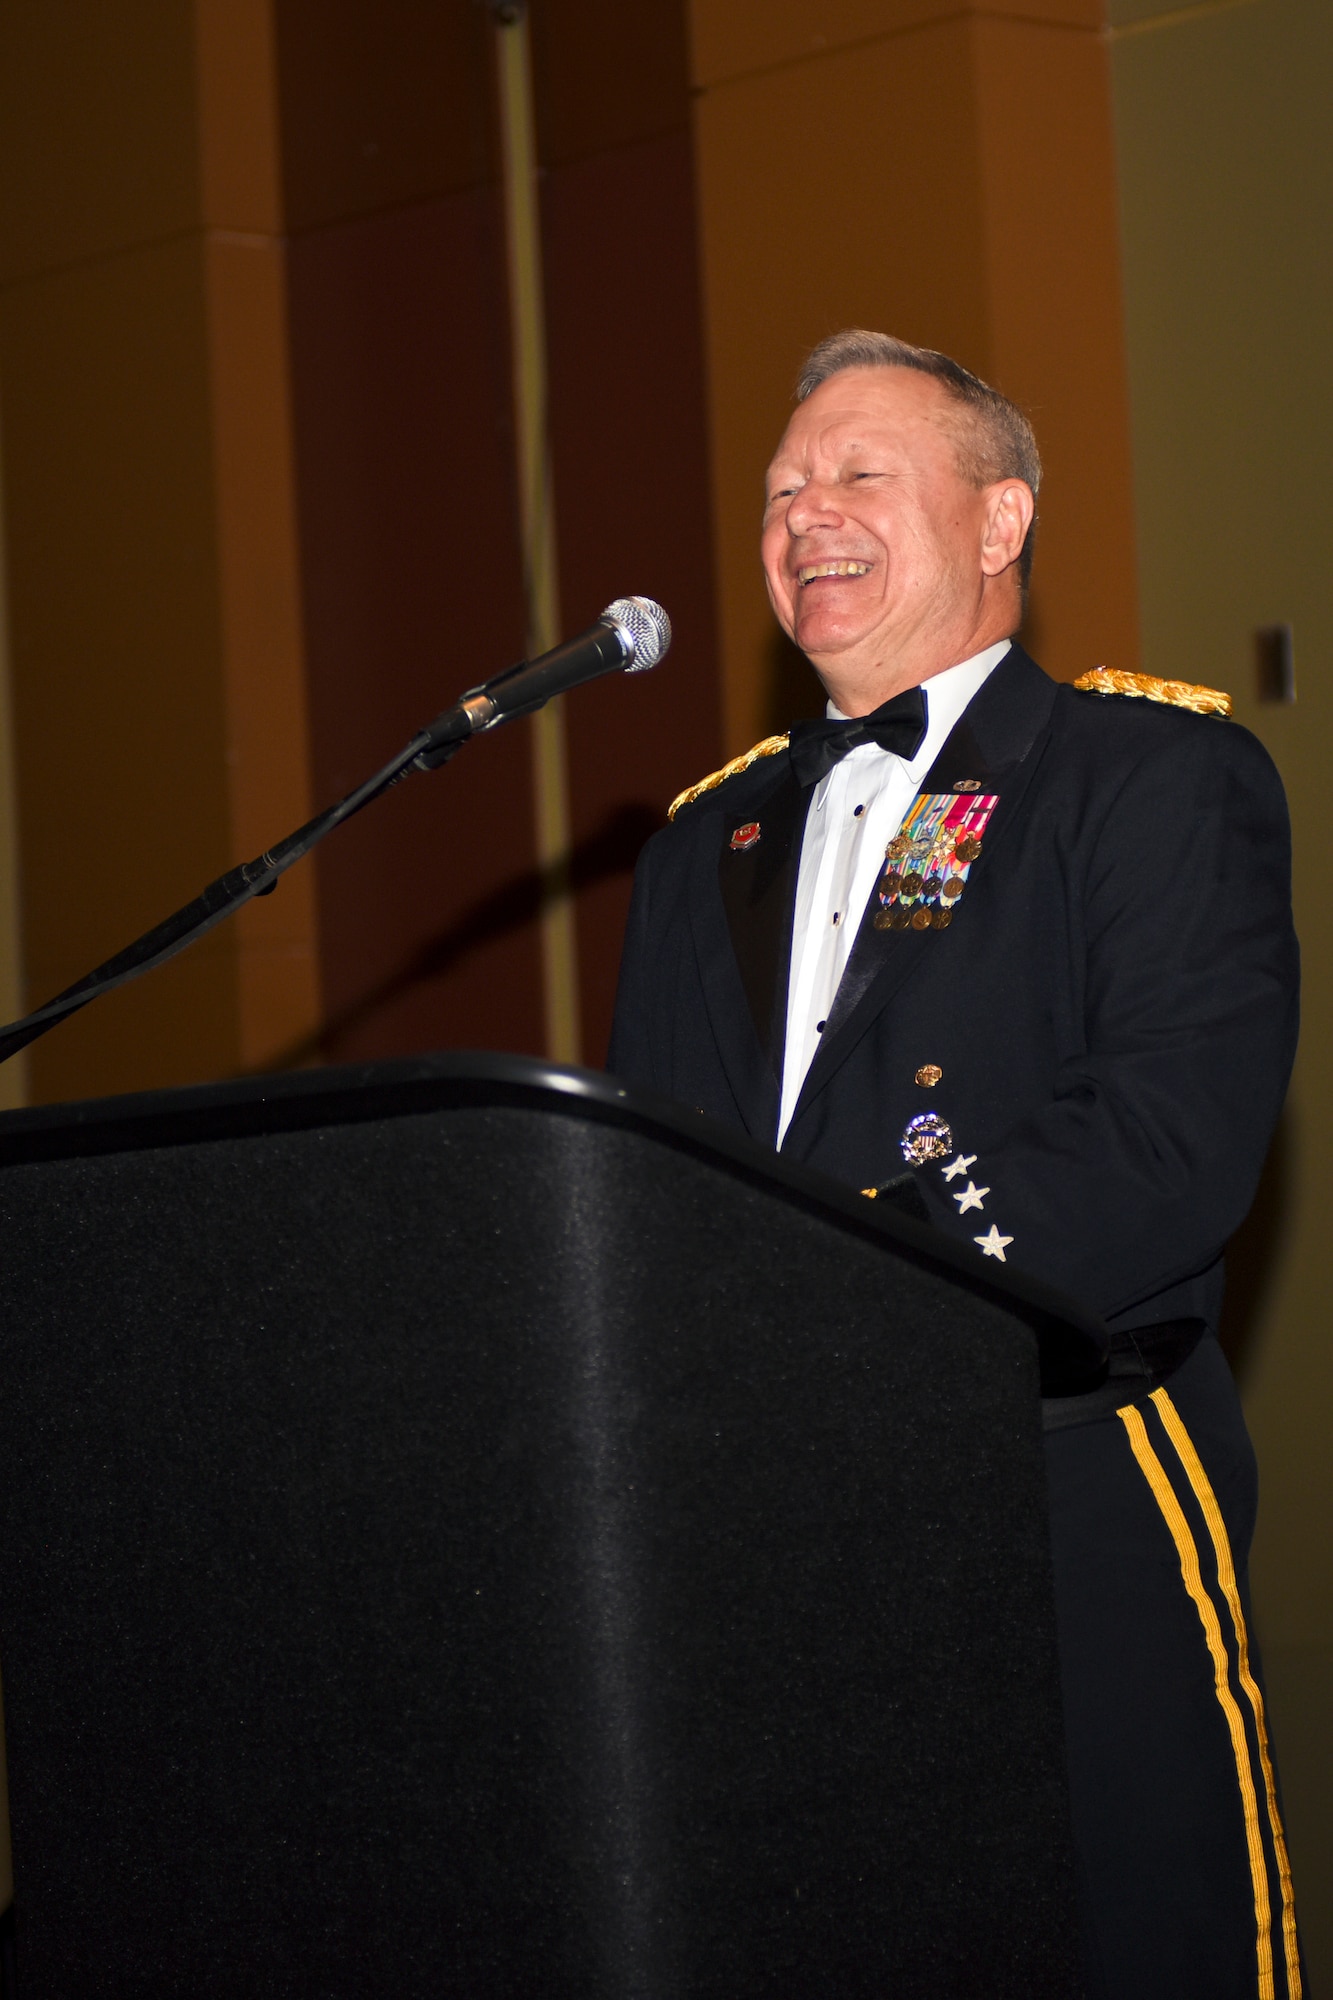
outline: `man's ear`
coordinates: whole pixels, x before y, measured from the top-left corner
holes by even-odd
[[[1000,575],[1018,560],[1035,512],[1035,500],[1031,489],[1023,480],[1009,479],[994,484],[987,489],[984,533],[981,554],[982,573],[986,575]]]

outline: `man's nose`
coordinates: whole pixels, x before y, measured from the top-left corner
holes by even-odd
[[[791,500],[787,512],[787,525],[789,533],[796,536],[821,528],[835,528],[842,524],[842,516],[837,501],[836,489],[829,483],[812,479],[805,482]]]

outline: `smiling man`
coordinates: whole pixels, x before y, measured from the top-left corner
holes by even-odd
[[[1255,1463],[1217,1336],[1225,1246],[1251,1202],[1295,1050],[1297,976],[1285,804],[1272,764],[1215,691],[1097,669],[1073,687],[1054,684],[1018,646],[1041,466],[1030,426],[1016,406],[945,356],[855,329],[814,350],[767,480],[761,550],[777,620],[812,662],[829,696],[826,715],[764,742],[683,794],[639,862],[609,1067],[742,1129],[1065,1290],[1106,1316],[1115,1340],[1106,1391],[1046,1411],[1052,1546],[1088,1988],[1100,2000],[1292,2000],[1301,1991],[1294,1907],[1260,1687],[1245,1624],[1245,1564],[1255,1516]]]
[[[762,550],[770,597],[782,626],[812,661],[843,715],[862,716],[901,690],[918,686],[1014,634],[1022,615],[1023,554],[1034,517],[1040,463],[1031,430],[1017,409],[960,370],[941,375],[906,366],[829,366],[841,350],[817,350],[802,379],[803,396],[768,472]]]

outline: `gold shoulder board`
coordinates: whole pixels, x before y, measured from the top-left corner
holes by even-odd
[[[749,750],[679,794],[668,809],[668,819],[673,820],[679,811],[704,794],[719,786],[731,777],[745,771],[758,760],[774,755],[787,748],[789,740],[788,734],[784,733],[764,739]]]
[[[1211,714],[1226,717],[1231,714],[1232,700],[1228,693],[1207,687],[1130,672],[1110,669],[1101,666],[1083,675],[1072,684],[1076,689],[1101,695],[1124,695],[1181,707],[1203,715]]]

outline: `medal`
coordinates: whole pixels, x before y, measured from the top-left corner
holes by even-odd
[[[998,795],[980,793],[979,781],[959,781],[953,793],[918,795],[886,849],[886,866],[875,891],[880,907],[873,920],[876,929],[947,930],[972,868],[981,854],[985,829],[998,801]]]

